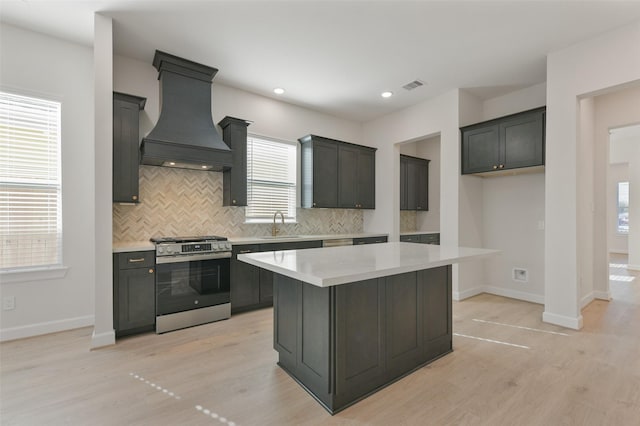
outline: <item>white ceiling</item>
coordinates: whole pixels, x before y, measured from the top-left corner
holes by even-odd
[[[485,99],[546,81],[546,54],[640,19],[640,1],[501,1],[436,2],[432,1],[194,1],[186,0],[72,1],[0,0],[0,21],[89,45],[93,42],[93,12],[98,11],[114,18],[114,53],[150,62],[157,49],[220,69],[214,81],[356,121],[367,121],[417,103],[455,88],[464,88]],[[427,84],[408,93],[401,87],[416,78]],[[279,97],[273,94],[272,88],[285,87],[286,93]],[[380,93],[387,89],[396,94],[388,99],[381,98]]]

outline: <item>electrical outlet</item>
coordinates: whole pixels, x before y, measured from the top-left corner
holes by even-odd
[[[527,282],[528,280],[528,272],[526,269],[520,268],[514,268],[513,270],[512,277],[514,281],[523,282]]]
[[[3,310],[14,310],[15,308],[15,302],[16,304],[15,296],[6,296],[2,298],[2,306]]]

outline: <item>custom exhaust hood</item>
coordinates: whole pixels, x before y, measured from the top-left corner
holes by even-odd
[[[159,71],[160,91],[160,116],[153,130],[141,141],[141,164],[182,168],[210,171],[218,171],[229,170],[232,165],[232,156],[230,148],[224,143],[213,122],[211,108],[211,85],[217,69],[184,59],[156,50],[152,65]]]

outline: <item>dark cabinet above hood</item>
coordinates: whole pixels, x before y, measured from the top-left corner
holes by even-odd
[[[174,56],[157,50],[152,65],[159,71],[160,91],[160,115],[157,123],[151,132],[141,142],[141,164],[174,167],[213,171],[230,170],[232,163],[231,149],[224,143],[213,122],[211,110],[211,85],[217,69]]]

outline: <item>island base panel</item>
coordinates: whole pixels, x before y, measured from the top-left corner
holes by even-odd
[[[279,365],[320,403],[328,411],[333,414],[372,394],[442,356],[452,351],[452,332],[451,265],[324,288],[277,274],[274,278],[274,348],[279,354]]]

